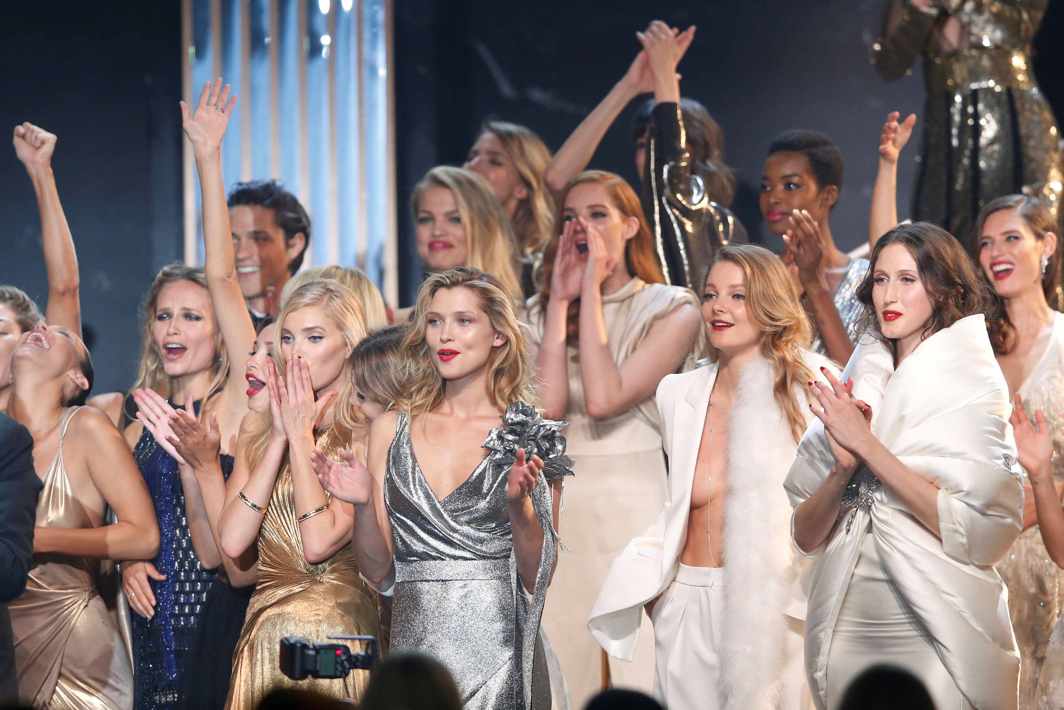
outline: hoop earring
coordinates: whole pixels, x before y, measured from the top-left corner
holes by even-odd
[[[1045,277],[1049,263],[1049,255],[1043,254],[1041,258],[1041,275]]]

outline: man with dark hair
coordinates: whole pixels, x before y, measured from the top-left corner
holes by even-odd
[[[33,557],[33,538],[38,497],[42,484],[34,469],[32,457],[33,440],[26,428],[0,413],[0,704],[14,701],[18,693],[15,668],[11,624],[6,604],[23,594]]]
[[[236,257],[237,275],[242,292],[254,316],[276,316],[277,300],[285,283],[300,267],[310,240],[310,218],[298,199],[274,179],[236,183],[228,197],[229,216]]]

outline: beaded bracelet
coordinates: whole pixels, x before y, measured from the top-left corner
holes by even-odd
[[[250,509],[257,513],[262,513],[264,510],[264,508],[256,503],[246,496],[244,492],[241,490],[238,495],[240,500]]]
[[[320,506],[297,517],[297,523],[301,523],[319,514],[325,512],[328,508],[330,503],[328,500]]]

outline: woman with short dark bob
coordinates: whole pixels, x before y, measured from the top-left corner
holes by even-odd
[[[1003,557],[1021,530],[1023,494],[1016,466],[1016,451],[1008,425],[1010,410],[1008,387],[995,358],[982,312],[989,294],[959,242],[946,232],[926,222],[898,226],[879,239],[872,254],[870,273],[857,292],[869,323],[840,381],[828,374],[814,385],[815,400],[810,406],[819,420],[806,432],[785,485],[795,507],[792,525],[797,548],[815,555],[806,622],[806,670],[817,708],[836,708],[849,682],[872,664],[888,663],[905,668],[921,679],[940,708],[1016,709],[1019,657],[1008,614],[1005,585],[992,566]]]

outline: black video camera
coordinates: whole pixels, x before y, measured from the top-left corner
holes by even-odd
[[[294,680],[301,680],[308,677],[317,678],[345,678],[352,669],[370,669],[379,658],[378,640],[374,636],[362,635],[355,636],[334,636],[329,638],[336,641],[360,641],[365,643],[365,653],[354,653],[346,643],[331,643],[315,644],[302,637],[288,636],[282,638],[280,644],[280,669],[283,674]]]

